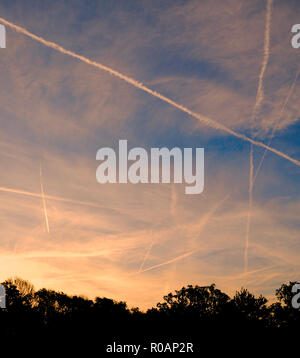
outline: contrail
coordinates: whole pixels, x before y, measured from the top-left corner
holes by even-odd
[[[266,17],[265,31],[264,40],[264,53],[262,65],[259,77],[257,93],[256,97],[256,101],[253,110],[253,116],[255,116],[259,108],[260,107],[264,97],[263,80],[269,59],[270,51],[270,36],[271,16],[271,12],[273,0],[267,0]]]
[[[299,68],[293,81],[288,92],[288,94],[285,100],[281,109],[279,117],[275,125],[272,130],[269,142],[268,141],[268,146],[270,146],[278,127],[280,121],[291,96],[292,96],[294,89],[300,73],[300,68]],[[262,156],[259,164],[256,171],[254,176],[253,183],[253,185],[255,181],[263,164],[265,156],[266,156],[267,151],[266,148]]]
[[[253,163],[253,145],[251,145],[250,148],[250,159],[249,180],[249,193],[248,212],[246,230],[245,248],[244,253],[244,272],[246,273],[248,270],[248,256],[249,240],[250,228],[251,220],[251,216],[253,197],[253,168],[254,170]]]
[[[174,184],[171,187],[171,198],[170,213],[173,218],[174,218],[175,214],[177,199],[177,195],[176,190]],[[142,262],[139,268],[138,273],[141,273],[145,263],[150,253],[154,243],[153,238],[145,254]]]
[[[194,246],[195,246],[197,238],[203,231],[211,218],[215,213],[232,194],[231,193],[227,193],[229,194],[226,194],[224,198],[223,198],[214,205],[201,219],[198,224],[195,225],[191,227],[192,232],[196,232],[195,233],[197,236],[192,237],[191,243],[193,247]]]
[[[44,194],[45,199],[58,201],[76,204],[87,206],[95,207],[104,209],[104,207],[100,205],[88,202],[75,200],[66,198],[48,195]],[[42,198],[43,196],[40,194],[27,191],[15,189],[4,187],[0,187],[0,191],[9,193],[18,194],[26,196],[36,197],[38,198]]]
[[[152,242],[146,254],[142,264],[138,273],[145,272],[161,266],[175,262],[188,256],[189,256],[195,252],[200,251],[199,249],[195,249],[185,254],[179,256],[173,259],[167,261],[160,264],[155,265],[143,270],[142,269],[151,249],[153,245],[153,242]],[[220,201],[205,215],[204,216],[197,227],[197,232],[198,234],[203,231],[208,222],[211,217],[215,212],[231,195],[229,192],[221,201]]]
[[[42,181],[42,167],[40,163],[40,182],[41,190],[41,194],[43,205],[44,212],[45,218],[46,228],[48,233],[50,233],[49,227],[49,223],[48,219],[47,210],[46,204],[44,191]]]
[[[191,255],[194,253],[199,251],[199,249],[198,249],[186,253],[176,257],[172,259],[156,265],[152,266],[141,271],[142,272],[150,271],[150,270],[161,267],[162,266],[173,263],[174,262],[178,261]]]
[[[261,142],[255,140],[237,132],[212,119],[192,111],[184,106],[145,86],[141,83],[111,68],[91,60],[86,57],[77,54],[64,48],[56,43],[48,41],[43,38],[33,34],[24,28],[16,25],[0,17],[0,22],[22,34],[35,40],[50,48],[51,48],[59,52],[70,56],[106,72],[119,78],[137,88],[163,101],[197,119],[207,126],[224,132],[260,147],[264,148],[293,163],[300,167],[300,161],[292,158],[286,154],[278,150],[268,146]]]
[[[9,254],[1,253],[1,258],[13,258],[17,257],[24,258],[68,258],[87,257],[90,257],[107,256],[111,254],[111,250],[94,251],[90,252],[80,252],[60,251],[56,251],[52,250],[54,251],[36,251],[25,253],[27,252],[21,253],[17,253]]]
[[[141,273],[145,263],[148,257],[153,246],[153,239],[147,250],[145,254],[142,262],[138,271],[138,273]]]
[[[256,116],[257,112],[260,107],[264,97],[263,82],[264,75],[268,64],[270,52],[270,37],[271,15],[271,9],[273,0],[267,0],[266,17],[265,31],[264,40],[264,54],[261,69],[259,76],[257,94],[256,99],[252,113],[252,121]],[[251,222],[251,214],[253,198],[253,150],[253,145],[251,142],[250,147],[250,158],[249,181],[249,197],[248,212],[246,228],[246,232],[245,249],[244,257],[245,273],[248,269],[248,256],[249,238]]]
[[[212,216],[216,211],[231,195],[231,193],[229,193],[221,200],[209,210],[209,212],[202,217],[199,223],[196,224],[191,227],[192,233],[195,232],[199,235],[204,229],[208,222]],[[150,269],[142,270],[151,250],[153,246],[153,241],[152,241],[145,255],[142,263],[138,272],[139,273],[147,271]],[[154,267],[150,267],[153,268],[159,267],[161,265],[165,265],[166,263],[161,263],[163,264],[155,265]],[[189,252],[192,253],[198,251],[199,251],[199,249],[195,249],[195,250]],[[180,258],[186,257],[187,254],[185,254],[180,256]],[[184,228],[184,226],[180,226],[178,227]],[[189,224],[188,229],[190,229],[190,225]],[[178,224],[175,228],[175,230],[178,226]],[[168,260],[167,263],[170,263]]]

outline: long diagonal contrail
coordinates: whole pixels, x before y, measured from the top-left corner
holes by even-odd
[[[48,233],[50,232],[49,227],[49,223],[48,219],[46,203],[44,191],[42,180],[42,167],[40,163],[40,178],[41,194],[42,200],[44,213],[45,217],[46,228]]]
[[[51,48],[59,52],[70,56],[106,72],[119,78],[137,88],[163,101],[197,119],[207,126],[224,132],[260,147],[264,148],[293,163],[300,167],[300,161],[292,158],[286,154],[261,142],[255,140],[237,132],[212,119],[192,111],[186,107],[157,92],[152,90],[141,83],[111,68],[68,50],[53,42],[48,41],[43,38],[33,34],[24,28],[14,24],[0,17],[0,22],[22,34],[35,40],[50,48]]]

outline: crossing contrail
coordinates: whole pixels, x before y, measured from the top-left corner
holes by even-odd
[[[267,0],[266,17],[265,31],[264,40],[264,53],[262,65],[259,77],[258,86],[255,105],[254,106],[253,112],[253,116],[255,116],[260,107],[264,97],[263,80],[269,59],[270,51],[270,37],[271,17],[271,13],[273,0]]]
[[[152,90],[141,83],[109,67],[66,49],[56,43],[45,40],[45,39],[30,32],[24,28],[14,24],[0,17],[0,22],[9,27],[42,44],[59,52],[70,56],[119,78],[137,88],[165,102],[198,120],[207,126],[224,132],[243,140],[251,143],[256,146],[262,147],[291,162],[300,167],[300,161],[290,157],[290,156],[274,148],[270,147],[263,143],[248,137],[235,131],[212,119],[192,111],[186,107],[155,91]]]
[[[49,227],[49,223],[48,219],[46,203],[44,191],[42,180],[42,167],[40,163],[40,181],[41,191],[41,195],[43,206],[44,213],[45,217],[46,228],[48,233],[50,233]]]
[[[142,262],[138,271],[138,273],[141,273],[145,263],[149,255],[154,243],[153,240],[152,241],[149,246],[145,254]]]
[[[142,272],[146,272],[165,265],[170,264],[174,262],[178,261],[191,255],[196,252],[200,251],[201,250],[197,249],[178,256],[174,258],[164,262],[147,268],[141,271]]]
[[[192,231],[194,231],[198,235],[204,230],[208,222],[213,215],[217,210],[231,195],[230,193],[226,195],[226,196],[210,209],[208,213],[203,216],[203,217],[197,225],[193,225],[197,227],[195,229],[192,225]],[[143,261],[138,272],[139,273],[145,272],[158,267],[175,262],[184,258],[190,255],[195,252],[199,251],[201,250],[197,249],[192,250],[185,254],[178,256],[175,258],[171,260],[166,261],[160,264],[155,265],[143,270],[142,269],[153,245],[153,240],[146,253]]]
[[[279,117],[274,126],[272,129],[271,135],[268,144],[268,146],[270,146],[276,132],[278,128],[279,123],[282,117],[288,103],[292,95],[300,73],[300,68],[299,68],[291,85],[286,98],[282,106]],[[258,166],[254,176],[253,183],[253,185],[255,181],[263,164],[267,151],[266,149],[265,149]]]

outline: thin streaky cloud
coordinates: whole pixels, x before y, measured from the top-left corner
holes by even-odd
[[[43,38],[33,34],[24,28],[14,24],[0,17],[0,22],[15,30],[20,33],[37,41],[48,47],[53,49],[59,52],[70,56],[106,72],[114,76],[119,78],[137,88],[161,100],[197,119],[208,127],[225,132],[235,137],[251,143],[256,146],[262,147],[295,164],[300,167],[300,161],[290,157],[290,156],[274,148],[270,147],[265,144],[237,132],[210,118],[192,111],[186,107],[157,92],[152,90],[141,83],[111,68],[89,59],[64,48],[56,43],[48,41]]]

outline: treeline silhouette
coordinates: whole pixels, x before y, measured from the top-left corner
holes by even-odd
[[[214,284],[207,286],[195,286],[189,285],[163,297],[163,301],[158,303],[156,307],[143,312],[138,308],[128,308],[125,302],[98,296],[93,300],[80,296],[71,296],[64,293],[44,288],[36,291],[31,283],[18,277],[2,283],[6,290],[6,308],[0,309],[0,334],[1,342],[17,342],[21,345],[43,343],[49,348],[62,345],[74,349],[94,346],[104,354],[106,345],[115,341],[121,344],[140,343],[145,344],[152,341],[167,342],[193,342],[196,350],[208,345],[215,351],[222,351],[238,340],[247,346],[247,351],[253,349],[256,343],[273,344],[270,342],[282,341],[283,337],[290,339],[294,333],[298,334],[300,326],[300,310],[292,307],[292,286],[298,282],[290,282],[283,284],[275,292],[276,302],[271,304],[262,296],[255,296],[243,287],[231,298],[227,294],[216,288]]]

